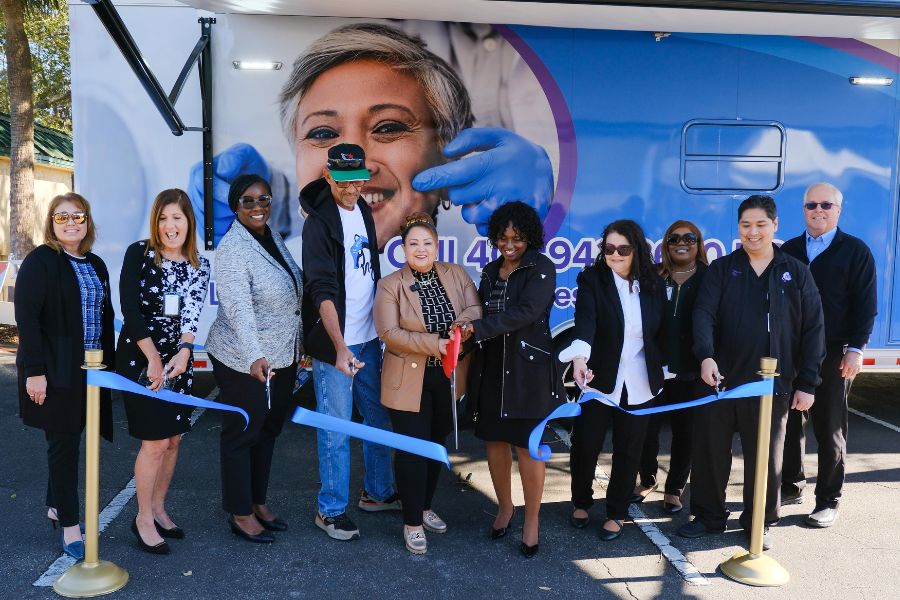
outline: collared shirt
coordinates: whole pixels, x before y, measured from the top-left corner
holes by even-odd
[[[817,237],[814,237],[807,232],[806,235],[806,247],[808,260],[810,263],[830,246],[835,237],[838,229],[836,227],[831,230]]]
[[[628,395],[627,400],[629,405],[643,404],[655,397],[650,388],[644,350],[643,329],[640,300],[640,287],[637,281],[631,282],[613,273],[613,279],[622,305],[624,321],[624,336],[615,387],[609,398],[620,404],[623,387],[627,388]]]

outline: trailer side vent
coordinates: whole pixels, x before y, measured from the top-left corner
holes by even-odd
[[[782,186],[784,174],[785,130],[781,123],[714,120],[695,120],[687,123],[683,129],[681,152],[681,182],[684,189],[691,193],[709,194],[774,192]]]

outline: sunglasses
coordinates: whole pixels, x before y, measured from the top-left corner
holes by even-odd
[[[819,207],[826,211],[831,210],[833,206],[837,206],[836,203],[830,202],[823,202],[819,203],[813,202],[807,202],[803,205],[807,210],[812,211]]]
[[[681,243],[691,246],[697,244],[698,238],[693,232],[689,232],[684,234],[671,234],[667,237],[666,241],[668,245],[677,245]]]
[[[63,212],[58,212],[53,214],[52,217],[55,224],[60,225],[64,225],[71,219],[73,223],[80,225],[85,223],[87,219],[87,213],[78,211],[73,213]]]
[[[622,257],[626,257],[632,254],[633,248],[631,245],[621,245],[605,244],[602,249],[605,256],[610,256],[617,252]]]
[[[356,187],[360,189],[364,186],[367,181],[365,180],[357,180],[355,181],[335,181],[336,186],[341,189],[345,189],[352,186]]]
[[[264,208],[269,207],[272,201],[272,196],[268,195],[261,195],[257,198],[250,196],[242,196],[239,200],[240,204],[244,209],[249,210],[257,206]]]
[[[350,159],[332,158],[328,160],[328,167],[337,167],[341,169],[360,169],[364,163],[363,159]]]

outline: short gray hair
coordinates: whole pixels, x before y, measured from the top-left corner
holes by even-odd
[[[803,201],[806,202],[809,194],[812,190],[818,187],[823,187],[830,190],[832,192],[835,203],[842,207],[843,199],[843,194],[837,187],[830,183],[826,182],[816,182],[807,187],[803,195]]]
[[[318,77],[330,69],[345,63],[366,59],[381,62],[408,73],[422,86],[435,126],[440,147],[444,146],[463,129],[471,126],[474,120],[469,95],[460,78],[447,62],[429,50],[420,38],[411,36],[395,28],[375,23],[361,23],[343,26],[332,31],[317,40],[295,60],[291,74],[279,96],[282,125],[289,140],[294,141],[296,136],[296,117],[299,103]]]

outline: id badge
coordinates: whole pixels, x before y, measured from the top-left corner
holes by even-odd
[[[164,293],[163,312],[166,317],[180,317],[181,300],[181,296],[173,293]]]

